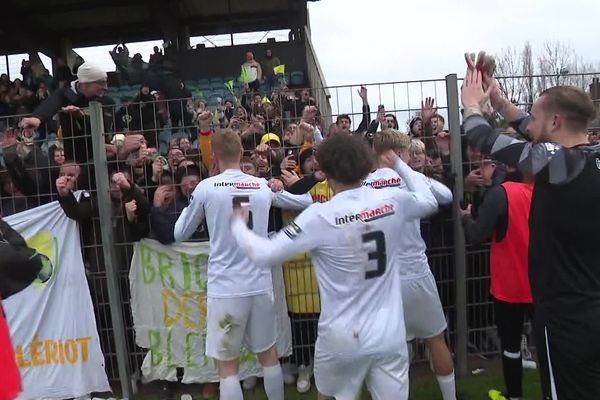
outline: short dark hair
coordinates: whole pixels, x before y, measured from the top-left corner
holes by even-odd
[[[196,176],[201,179],[202,179],[203,175],[201,169],[198,165],[194,164],[192,165],[188,165],[184,168],[178,169],[175,178],[175,182],[179,185],[182,181],[184,177],[191,176]]]
[[[437,114],[437,112],[433,117],[433,118],[437,118],[438,119],[443,123],[445,124],[445,119],[441,114]]]
[[[593,102],[589,96],[583,90],[573,86],[557,86],[545,90],[541,93],[540,98],[544,97],[544,108],[546,112],[553,113],[560,113],[564,115],[568,127],[578,130],[585,130],[591,121],[595,119],[596,113]]]
[[[336,124],[337,124],[341,121],[340,120],[344,119],[350,122],[351,122],[350,116],[346,114],[342,114],[338,116],[336,120]]]
[[[348,136],[342,135],[333,135],[319,144],[316,152],[316,156],[320,169],[330,178],[343,184],[350,185],[360,182],[371,170],[374,164],[373,159],[373,153],[368,144],[363,138],[357,135]]]

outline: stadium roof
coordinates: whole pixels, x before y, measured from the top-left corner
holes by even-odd
[[[61,40],[68,39],[73,48],[110,44],[122,41],[129,42],[162,39],[164,32],[172,32],[187,24],[191,36],[274,30],[303,26],[307,24],[306,0],[1,0],[3,16],[0,20],[0,54],[11,54],[38,50],[50,55],[59,52]]]

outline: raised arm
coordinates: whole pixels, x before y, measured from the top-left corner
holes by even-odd
[[[432,193],[439,205],[443,206],[447,205],[452,204],[453,199],[453,195],[451,190],[444,184],[434,179],[430,178],[426,178]]]
[[[292,194],[286,191],[281,191],[273,193],[273,205],[276,207],[289,210],[303,210],[312,204],[312,198],[309,193],[299,194]]]
[[[430,188],[428,181],[419,173],[414,171],[399,158],[392,149],[380,155],[380,160],[382,164],[394,169],[406,184],[408,192],[402,190],[394,191],[398,201],[403,205],[402,213],[409,218],[424,218],[436,212],[438,208],[438,204]]]
[[[468,61],[469,68],[462,87],[461,99],[465,112],[465,118],[463,125],[469,145],[480,150],[482,153],[491,155],[496,159],[509,166],[515,167],[525,173],[536,175],[536,179],[556,184],[565,183],[577,176],[581,169],[581,159],[581,153],[562,148],[552,143],[533,143],[517,139],[501,134],[492,128],[492,127],[482,115],[481,106],[489,97],[499,96],[497,84],[492,82],[484,93],[483,84],[483,75],[480,70],[472,68],[473,63]],[[520,112],[520,119],[512,121],[513,126],[517,128],[520,133],[524,133],[528,122],[526,114]],[[518,114],[511,107],[506,117],[514,117]],[[549,163],[554,164],[550,169]]]
[[[317,214],[314,212],[316,204],[299,215],[296,220],[270,238],[266,238],[259,236],[247,227],[245,211],[241,209],[234,210],[234,215],[232,219],[231,230],[235,240],[249,258],[257,264],[268,266],[281,263],[297,254],[312,250],[318,246],[320,236],[319,233],[321,230],[318,225]]]
[[[204,213],[205,193],[204,186],[201,182],[196,188],[193,193],[189,204],[182,212],[175,224],[174,233],[174,238],[176,242],[183,242],[190,238],[194,233],[204,218],[205,212]]]

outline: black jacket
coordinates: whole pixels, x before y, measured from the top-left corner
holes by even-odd
[[[132,184],[132,189],[123,193],[123,198],[121,203],[112,202],[112,211],[111,220],[113,228],[113,237],[116,244],[116,256],[117,268],[125,271],[129,268],[132,253],[131,248],[132,243],[148,235],[149,229],[147,217],[150,209],[150,204],[140,189]],[[68,217],[80,223],[81,238],[83,247],[82,251],[87,271],[98,272],[104,270],[104,258],[101,246],[101,237],[100,222],[97,216],[97,199],[93,198],[89,193],[84,191],[79,203],[73,194],[65,197],[59,197],[59,202],[63,210]],[[136,200],[138,209],[136,219],[132,222],[127,221],[123,204],[132,200]]]
[[[150,215],[151,227],[151,237],[154,238],[163,244],[170,244],[175,241],[174,234],[175,225],[184,208],[185,208],[189,205],[189,201],[182,196],[178,196],[176,200],[163,207],[152,207]],[[205,225],[205,221],[203,221],[192,236],[190,240],[208,240],[208,231]]]
[[[97,101],[103,104],[104,124],[105,132],[113,132],[114,101],[110,98],[105,96],[97,98],[87,98],[78,90],[78,82],[76,81],[69,87],[58,89],[52,93],[50,97],[40,104],[33,112],[33,116],[39,118],[43,123],[52,119],[55,114],[59,113],[60,125],[62,129],[63,143],[66,159],[72,159],[80,163],[86,163],[93,159],[90,120],[89,116],[70,115],[63,112],[58,113],[64,107],[72,105],[82,108],[88,107],[91,101]]]
[[[7,170],[14,184],[27,198],[30,206],[35,206],[49,202],[51,199],[51,177],[48,158],[37,145],[31,145],[28,154],[22,158],[18,156],[18,146],[26,146],[21,144],[16,144],[3,149],[5,162]]]
[[[40,255],[34,250],[29,248],[22,236],[11,227],[4,221],[0,218],[0,298],[5,299],[29,286],[37,277],[42,267],[42,260]]]

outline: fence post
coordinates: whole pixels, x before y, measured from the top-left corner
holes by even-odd
[[[468,373],[467,346],[468,336],[467,316],[466,273],[466,251],[464,235],[461,219],[460,206],[463,196],[464,185],[463,177],[461,129],[459,103],[458,82],[456,73],[445,76],[448,110],[449,128],[451,135],[450,143],[451,153],[451,169],[455,180],[454,185],[453,208],[453,233],[456,301],[455,306],[455,314],[456,318],[455,327],[455,369],[458,377],[466,377]]]
[[[121,306],[122,304],[114,253],[115,245],[113,236],[112,223],[111,201],[109,191],[108,170],[105,146],[103,112],[101,102],[90,102],[90,116],[94,166],[99,215],[99,221],[101,230],[102,248],[106,272],[109,301],[114,337],[119,376],[122,392],[122,398],[127,399],[132,398],[133,393],[130,378],[130,368],[127,347],[125,341],[125,331]]]

